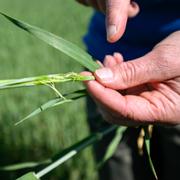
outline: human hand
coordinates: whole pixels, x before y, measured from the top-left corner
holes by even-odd
[[[121,55],[107,56],[104,63],[105,67],[97,70],[94,74],[96,81],[88,81],[85,83],[90,94],[97,103],[105,119],[110,122],[122,125],[136,125],[152,123],[153,124],[180,124],[180,31],[177,31],[155,46],[151,52],[140,58],[127,62],[123,62]],[[127,120],[128,117],[132,120]]]
[[[139,6],[134,1],[126,0],[76,0],[82,4],[90,6],[106,14],[106,24],[107,36],[107,40],[110,42],[115,42],[120,39],[120,38],[123,34],[125,30],[128,17],[133,17],[137,15],[139,11]]]

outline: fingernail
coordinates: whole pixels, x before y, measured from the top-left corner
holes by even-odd
[[[119,56],[119,53],[115,52],[114,51],[113,56],[117,56],[115,57]]]
[[[110,25],[107,29],[107,35],[108,39],[115,35],[117,33],[117,29],[115,25]]]
[[[110,59],[111,57],[111,55],[106,55],[104,59],[104,61]]]
[[[96,69],[95,73],[98,78],[103,81],[109,81],[113,79],[113,71],[112,73],[111,69],[107,68],[102,68],[97,70]]]

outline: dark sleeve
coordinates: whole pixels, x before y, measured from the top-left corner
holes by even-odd
[[[168,8],[172,8],[179,9],[180,11],[180,0],[134,0],[141,6],[139,7],[148,9],[155,8],[161,8],[159,9]]]

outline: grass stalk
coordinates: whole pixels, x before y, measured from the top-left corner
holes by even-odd
[[[60,153],[57,157],[58,157],[53,163],[47,166],[47,167],[36,173],[36,176],[38,179],[49,173],[51,171],[58,167],[60,165],[68,160],[79,153],[80,151],[93,144],[103,139],[104,137],[105,136],[116,129],[119,126],[114,125],[110,125],[112,126],[107,127],[102,130],[98,132],[93,134],[77,143],[67,149],[66,149]]]

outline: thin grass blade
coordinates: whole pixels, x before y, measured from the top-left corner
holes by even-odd
[[[58,97],[47,102],[42,105],[27,116],[21,120],[16,123],[15,122],[15,126],[19,125],[20,124],[26,120],[33,117],[46,110],[63,104],[71,102],[77,99],[79,99],[86,96],[87,94],[86,90],[84,89],[85,90],[81,90],[77,91],[67,94],[62,97]]]
[[[97,63],[93,61],[93,59],[90,55],[80,48],[74,44],[68,41],[49,32],[21,21],[7,15],[1,12],[0,13],[2,15],[15,25],[20,28],[26,31],[36,37],[42,40],[51,46],[59,50],[69,56],[88,69],[93,72],[100,67]]]
[[[0,171],[15,171],[23,169],[32,168],[34,168],[38,166],[50,164],[52,161],[51,159],[46,159],[48,160],[37,162],[27,162],[14,164],[1,167],[0,166]]]
[[[114,137],[107,148],[106,152],[102,160],[102,161],[99,162],[98,167],[98,168],[102,167],[103,164],[112,157],[118,147],[119,144],[123,136],[123,133],[126,131],[127,127],[121,127],[123,126],[119,127],[118,127],[116,131],[116,133]]]
[[[155,168],[152,161],[150,153],[150,139],[145,139],[145,144],[147,152],[150,165],[150,166],[155,178],[157,179],[155,180],[158,180],[158,178],[157,174],[155,170]]]
[[[70,159],[74,156],[78,154],[79,152],[93,144],[98,142],[102,140],[105,136],[116,129],[117,127],[116,125],[113,125],[106,127],[96,133],[91,134],[91,135],[84,139],[76,143],[70,147],[64,150],[57,155],[56,156],[55,158],[51,158],[53,159],[53,163],[52,163],[40,171],[36,173],[36,177],[39,178],[43,177],[44,176],[48,173],[50,172],[65,162]]]
[[[30,172],[26,174],[17,179],[18,180],[39,180],[39,178],[37,178],[35,172]]]

